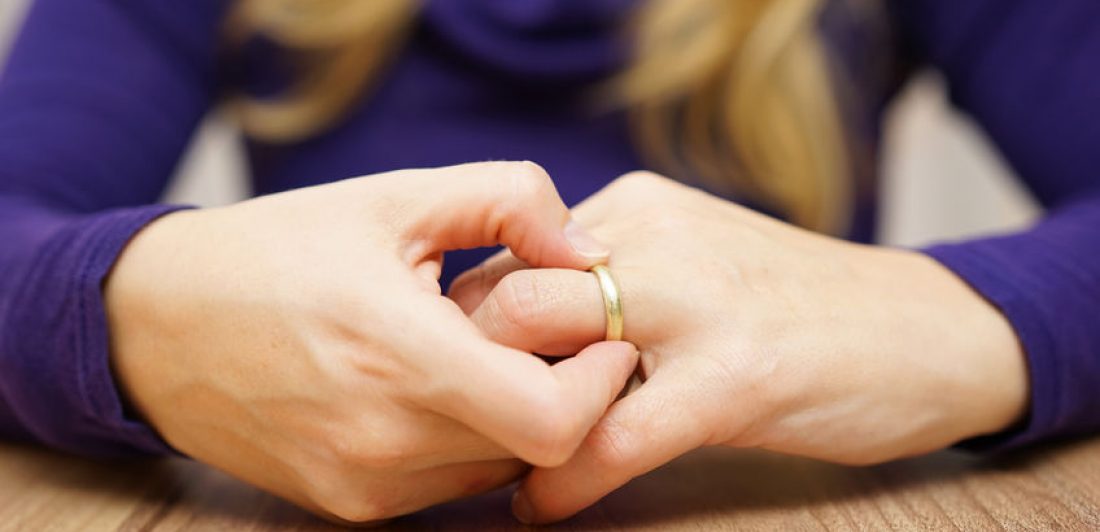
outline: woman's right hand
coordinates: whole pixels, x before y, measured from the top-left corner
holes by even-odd
[[[269,196],[222,208],[178,212],[159,219],[139,233],[123,253],[104,287],[112,342],[112,363],[121,388],[136,410],[177,450],[331,518],[355,522],[386,518],[505,484],[523,472],[524,462],[552,468],[568,459],[620,390],[637,361],[631,344],[607,342],[593,345],[575,357],[550,366],[532,355],[490,342],[455,304],[440,294],[438,279],[443,251],[503,243],[526,262],[538,266],[584,269],[606,259],[607,251],[573,223],[547,175],[532,163],[483,163],[437,169],[399,171]]]

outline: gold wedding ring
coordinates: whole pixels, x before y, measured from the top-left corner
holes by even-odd
[[[606,266],[596,265],[590,270],[596,277],[601,290],[605,310],[606,326],[605,339],[609,341],[618,341],[623,339],[623,307],[621,297],[621,292],[610,271]]]

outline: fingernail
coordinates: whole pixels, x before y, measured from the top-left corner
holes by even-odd
[[[513,495],[511,503],[512,511],[517,520],[525,524],[531,524],[534,516],[533,509],[529,501],[522,491],[517,490]]]
[[[575,221],[569,221],[564,228],[564,235],[574,249],[580,254],[588,258],[595,259],[606,259],[610,254],[610,250],[596,239],[585,229]]]

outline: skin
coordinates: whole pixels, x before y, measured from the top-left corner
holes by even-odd
[[[388,173],[264,197],[223,208],[179,212],[163,217],[140,232],[125,250],[104,287],[112,342],[112,364],[121,388],[131,404],[175,449],[336,521],[361,523],[407,513],[439,502],[484,491],[512,481],[531,464],[552,468],[567,461],[622,387],[637,361],[636,348],[624,342],[599,342],[553,367],[527,352],[491,342],[453,302],[440,294],[439,275],[443,251],[502,243],[527,262],[547,267],[585,269],[607,259],[607,250],[574,224],[545,172],[534,164],[501,162]]]
[[[513,510],[521,521],[542,523],[563,519],[590,505],[620,485],[692,449],[709,445],[754,447],[848,464],[870,464],[933,451],[970,437],[1007,429],[1025,413],[1028,389],[1024,356],[1012,329],[1001,314],[952,273],[927,256],[910,251],[853,244],[796,228],[653,174],[624,176],[574,209],[574,217],[615,250],[609,265],[624,295],[625,339],[639,347],[645,383],[609,408],[572,457],[562,465],[535,467],[513,498]],[[598,283],[590,273],[557,269],[532,269],[519,258],[504,253],[457,279],[450,295],[492,339],[519,349],[548,354],[572,354],[604,337],[605,318]]]

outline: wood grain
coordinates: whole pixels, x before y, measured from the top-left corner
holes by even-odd
[[[1100,438],[1073,442],[994,459],[983,459],[957,452],[945,452],[869,468],[851,468],[761,452],[714,448],[695,451],[629,484],[574,518],[551,528],[569,530],[999,530],[1100,530]],[[198,463],[180,459],[102,462],[76,458],[33,447],[0,442],[0,530],[335,530],[339,528]],[[446,504],[389,522],[384,528],[400,530],[510,530],[523,528],[509,517],[509,490],[501,490],[475,498]]]

